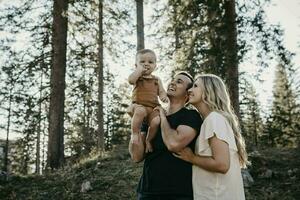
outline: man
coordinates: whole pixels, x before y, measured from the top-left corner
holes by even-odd
[[[188,146],[194,149],[195,140],[200,131],[200,127],[202,123],[200,116],[195,110],[189,110],[184,107],[188,99],[188,89],[193,85],[193,79],[187,72],[181,72],[176,74],[166,90],[170,101],[170,105],[166,112],[166,115],[162,108],[156,108],[160,111],[161,125],[155,137],[152,142],[155,151],[145,154],[145,134],[140,134],[132,135],[132,139],[129,145],[129,151],[134,162],[139,162],[145,159],[144,163],[143,172],[137,190],[139,200],[193,200],[192,181],[192,165],[175,157],[173,154]]]

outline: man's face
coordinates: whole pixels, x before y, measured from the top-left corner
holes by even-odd
[[[187,90],[188,86],[191,82],[191,81],[187,76],[180,74],[178,74],[173,78],[167,88],[167,95],[170,97],[179,97],[186,98],[188,97],[188,93]]]

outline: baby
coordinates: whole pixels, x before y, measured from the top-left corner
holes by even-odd
[[[144,120],[149,125],[148,132],[146,138],[146,145],[145,152],[152,152],[153,150],[151,142],[155,135],[160,124],[160,119],[158,110],[153,110],[155,107],[160,105],[158,99],[158,95],[162,102],[167,103],[169,102],[166,91],[164,89],[161,81],[159,77],[152,75],[152,73],[156,67],[156,55],[152,50],[148,49],[142,49],[137,52],[136,57],[136,68],[134,72],[130,74],[128,80],[130,84],[134,86],[132,97],[132,104],[129,108],[128,112],[132,117],[131,125],[132,133],[132,142],[137,144],[138,135],[140,131],[141,126]]]

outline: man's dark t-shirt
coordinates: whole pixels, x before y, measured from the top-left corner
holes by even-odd
[[[175,157],[167,148],[164,143],[162,138],[161,131],[160,127],[155,137],[152,142],[154,148],[153,152],[146,154],[144,163],[143,172],[142,176],[139,182],[137,191],[142,194],[157,195],[166,195],[170,194],[175,195],[182,195],[191,196],[193,195],[192,186],[192,164]],[[202,119],[196,110],[190,110],[183,108],[177,112],[166,117],[172,129],[176,129],[179,125],[185,125],[193,128],[196,130],[197,136],[193,140],[188,146],[194,150],[195,142],[198,135],[200,131],[200,127],[202,123]]]

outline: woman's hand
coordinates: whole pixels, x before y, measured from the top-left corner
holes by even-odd
[[[176,153],[173,153],[174,156],[188,162],[193,163],[193,158],[194,160],[195,155],[189,147],[186,147],[180,151]]]

